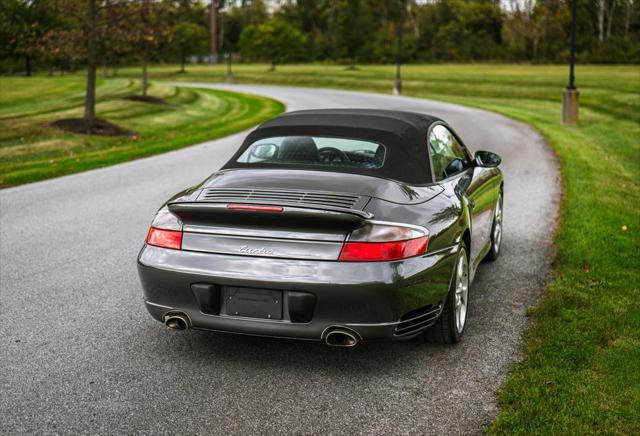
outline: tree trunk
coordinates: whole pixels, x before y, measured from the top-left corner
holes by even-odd
[[[218,45],[217,24],[217,20],[218,4],[217,0],[211,0],[210,11],[210,45],[211,63],[217,63],[218,57]]]
[[[607,15],[607,26],[606,39],[608,40],[610,39],[613,20],[613,16],[617,0],[610,0],[610,6]]]
[[[409,22],[412,29],[414,35],[416,39],[419,38],[420,34],[420,26],[415,14],[415,0],[408,2],[408,7],[407,14],[409,18]]]
[[[180,73],[185,73],[185,64],[186,52],[184,48],[181,51],[181,64]]]
[[[29,54],[25,54],[25,75],[29,78],[32,74],[31,58]]]
[[[624,29],[624,37],[628,39],[632,12],[633,0],[626,0],[625,18]]]
[[[269,71],[276,71],[276,60],[274,59],[271,60],[271,65]]]
[[[96,76],[96,37],[95,33],[97,9],[96,0],[89,0],[88,6],[87,21],[87,81],[85,101],[84,120],[86,130],[89,135],[95,122],[95,98]]]
[[[48,72],[48,76],[51,77],[53,76],[53,72],[54,68],[52,64],[50,66],[49,64]]]
[[[598,39],[601,44],[604,40],[604,22],[606,6],[606,0],[597,0],[597,11],[598,33]]]
[[[147,66],[147,62],[146,55],[143,59],[142,72],[142,84],[141,82],[142,90],[142,96],[147,96],[148,80]]]
[[[218,62],[222,62],[224,53],[223,52],[221,57],[220,51],[224,51],[225,31],[225,27],[224,25],[225,21],[224,17],[224,13],[221,13],[220,17],[219,18],[219,28],[217,37],[218,45]]]

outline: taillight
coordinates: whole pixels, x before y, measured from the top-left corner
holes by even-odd
[[[388,261],[404,259],[425,254],[427,249],[429,236],[428,231],[421,227],[390,223],[368,222],[351,233],[344,244],[339,257],[339,261],[361,262]]]
[[[146,240],[147,244],[165,248],[180,250],[182,243],[182,223],[180,219],[169,211],[169,209],[165,206],[159,210],[151,224]]]
[[[181,249],[182,239],[182,231],[164,230],[151,227],[147,236],[146,242],[148,244],[164,248],[169,248],[179,250]]]

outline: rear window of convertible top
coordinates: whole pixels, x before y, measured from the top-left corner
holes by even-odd
[[[278,137],[263,138],[252,143],[238,159],[237,162],[242,163],[292,164],[374,169],[381,167],[384,161],[386,149],[383,145],[370,141],[347,138],[308,136],[284,136]]]

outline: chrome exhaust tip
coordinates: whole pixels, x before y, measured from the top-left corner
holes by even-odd
[[[355,347],[359,344],[360,340],[359,335],[355,332],[349,329],[343,328],[334,328],[326,333],[324,340],[327,345],[332,347],[347,348],[351,348]]]
[[[189,318],[186,314],[179,312],[169,312],[164,317],[164,322],[167,327],[171,329],[178,330],[184,330],[190,328],[190,322]]]

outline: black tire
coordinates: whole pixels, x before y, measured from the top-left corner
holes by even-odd
[[[490,237],[491,241],[491,245],[489,251],[483,260],[486,261],[495,261],[499,256],[501,251],[502,231],[503,205],[503,196],[501,191],[500,193],[497,202],[496,212],[494,214]],[[497,235],[496,230],[496,226],[500,225],[499,235]]]
[[[441,314],[435,324],[423,333],[423,337],[425,341],[445,344],[454,344],[459,342],[462,337],[466,323],[466,311],[463,325],[460,331],[456,325],[456,292],[458,268],[461,255],[464,256],[466,260],[465,264],[467,269],[466,275],[467,285],[467,293],[469,285],[468,283],[469,277],[468,272],[469,264],[466,244],[462,241],[460,247],[456,261],[454,275],[452,278],[450,288]]]

